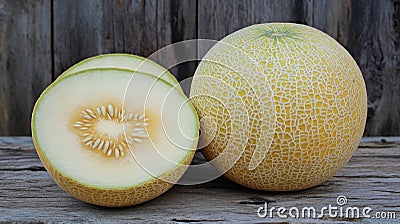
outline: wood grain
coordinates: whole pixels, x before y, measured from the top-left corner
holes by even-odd
[[[0,222],[139,222],[143,223],[154,222],[171,223],[194,222],[227,222],[231,223],[242,222],[261,223],[268,222],[281,223],[298,222],[307,223],[374,223],[378,220],[364,218],[354,219],[331,218],[327,217],[316,219],[282,219],[275,216],[271,218],[259,218],[256,213],[258,208],[268,201],[268,206],[299,207],[312,206],[319,208],[330,205],[336,206],[336,198],[341,195],[347,196],[349,206],[372,207],[371,215],[377,211],[396,212],[397,219],[391,219],[379,220],[385,223],[397,223],[400,216],[400,175],[398,163],[400,156],[400,138],[365,138],[348,164],[335,176],[321,185],[307,190],[285,193],[256,191],[239,186],[223,178],[219,178],[206,184],[190,186],[175,186],[165,194],[149,202],[137,206],[115,209],[104,208],[90,205],[76,200],[60,189],[51,179],[44,169],[33,148],[31,138],[25,137],[0,137]]]
[[[101,1],[93,0],[84,1],[76,0],[72,1],[66,0],[54,1],[54,49],[55,77],[70,66],[83,59],[95,55],[105,53],[130,53],[140,55],[147,57],[152,53],[169,44],[187,39],[193,39],[196,37],[195,28],[196,19],[195,15],[196,5],[190,2],[181,0],[180,1],[144,0],[120,0],[116,1],[110,0]],[[172,73],[179,78],[179,71]]]
[[[351,17],[349,27],[350,32],[346,46],[357,61],[363,73],[367,86],[369,107],[367,124],[365,134],[368,135],[400,135],[400,40],[400,1],[394,0],[383,0],[381,1],[352,1],[351,11],[350,13]]]
[[[304,0],[302,7],[302,23],[310,25],[316,28],[325,32],[334,38],[340,43],[346,47],[349,35],[349,31],[355,32],[350,29],[350,22],[351,18],[350,16],[352,8],[352,1],[344,0],[338,0],[334,1],[326,0]]]
[[[236,0],[232,1],[216,0],[200,0],[198,3],[198,37],[208,39],[219,40],[231,33],[247,26],[258,23],[273,22],[301,22],[302,19],[301,10],[297,10],[302,6],[300,1],[284,0],[277,1],[273,0]]]
[[[63,71],[77,62],[85,58],[99,54],[106,53],[118,53],[122,52],[142,55],[146,56],[157,49],[156,16],[156,2],[151,0],[145,1],[136,0],[134,1],[113,1],[107,0],[103,1],[91,0],[84,1],[76,0],[71,1],[67,0],[62,0],[58,1],[54,1],[53,12],[54,16],[53,20],[54,44],[54,61],[55,69],[54,73],[55,79]]]
[[[339,41],[353,56],[362,70],[367,86],[369,110],[365,135],[400,135],[400,22],[400,2],[396,0],[372,0],[368,1],[348,0],[221,0],[87,0],[47,0],[28,1],[0,0],[0,135],[30,135],[29,121],[33,105],[41,91],[65,69],[84,58],[103,53],[124,52],[147,56],[169,44],[189,39],[202,38],[217,40],[243,27],[257,23],[272,22],[293,22],[306,24],[320,29]],[[192,76],[197,62],[188,62],[171,68],[172,73],[180,80]],[[161,64],[165,59],[170,65],[178,57],[178,53],[173,51],[162,58],[155,57]]]
[[[159,63],[171,71],[172,74],[180,81],[192,76],[196,68],[196,61],[191,61],[183,63],[176,63],[177,59],[183,55],[179,55],[179,48],[170,47],[171,44],[186,40],[197,39],[197,9],[196,0],[192,1],[182,0],[171,0],[161,1],[161,0],[157,2],[157,44],[158,48],[149,58]],[[195,54],[197,52],[189,52]]]
[[[31,1],[14,1],[0,0],[0,135],[25,135],[29,133],[30,127],[30,117],[33,107],[35,101],[44,88],[51,82],[52,75],[51,42],[51,6],[50,1],[45,0]]]

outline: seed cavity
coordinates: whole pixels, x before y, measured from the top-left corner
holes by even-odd
[[[107,105],[102,105],[93,109],[94,108],[86,108],[81,111],[80,110],[79,119],[74,122],[72,126],[77,132],[83,145],[85,145],[88,149],[97,151],[108,157],[112,157],[119,158],[125,155],[130,146],[141,143],[149,137],[146,129],[149,123],[147,117],[142,113],[126,112],[126,110],[116,107],[112,104]],[[114,122],[117,124],[122,124],[125,126],[117,136],[104,132],[98,130],[97,123],[105,121],[110,122]]]

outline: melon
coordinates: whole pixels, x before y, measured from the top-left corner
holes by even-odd
[[[60,78],[43,92],[35,104],[32,117],[32,133],[37,153],[50,175],[61,188],[80,200],[96,205],[118,207],[143,203],[164,193],[176,183],[186,170],[192,159],[197,145],[198,133],[198,117],[192,105],[178,88],[151,74],[120,69],[98,69],[82,70]]]
[[[328,35],[314,28],[304,25],[288,23],[267,23],[249,26],[227,36],[211,48],[204,57],[196,70],[191,87],[191,100],[195,107],[201,121],[201,141],[209,144],[201,151],[228,179],[247,187],[259,190],[276,191],[290,191],[304,189],[318,185],[335,175],[349,160],[359,144],[365,126],[367,110],[367,98],[364,80],[359,68],[350,54],[336,41]]]

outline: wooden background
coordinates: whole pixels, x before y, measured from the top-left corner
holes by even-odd
[[[218,40],[230,33],[246,26],[257,23],[277,21],[296,22],[310,25],[328,33],[348,49],[360,66],[366,82],[369,100],[369,113],[365,135],[400,135],[400,0],[236,0],[232,1],[216,0],[83,0],[0,0],[0,135],[30,135],[30,115],[35,101],[43,89],[65,69],[81,59],[101,53],[124,52],[147,56],[166,45],[188,39],[203,38]],[[193,74],[196,62],[182,64],[172,72],[181,80]]]

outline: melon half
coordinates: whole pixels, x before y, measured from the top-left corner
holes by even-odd
[[[192,105],[182,93],[180,89],[153,75],[121,69],[89,69],[62,77],[48,87],[42,94],[35,105],[32,120],[32,134],[37,151],[45,167],[56,182],[67,192],[79,199],[97,205],[116,207],[138,204],[152,199],[168,190],[184,173],[194,154],[198,136],[198,118]]]
[[[327,34],[308,26],[288,23],[270,23],[250,26],[228,35],[210,49],[197,68],[191,87],[191,98],[201,120],[202,141],[209,143],[203,150],[205,157],[216,165],[231,180],[245,186],[259,190],[282,191],[300,190],[318,185],[327,180],[340,170],[349,160],[359,144],[365,125],[367,109],[367,97],[363,77],[355,61],[343,47]],[[226,151],[223,161],[217,159]]]

